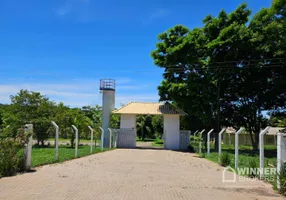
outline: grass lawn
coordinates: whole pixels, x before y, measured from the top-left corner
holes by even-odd
[[[251,167],[259,168],[259,151],[257,152],[253,152],[251,146],[239,146],[239,150],[238,163],[239,168],[253,168]],[[265,158],[265,162],[264,166],[267,167],[276,166],[277,156],[277,151],[276,146],[272,145],[273,146],[265,146],[264,154]],[[234,145],[222,145],[222,153],[226,152],[230,155],[231,161],[230,166],[235,169],[235,152]],[[210,156],[208,156],[206,150],[204,151],[202,147],[202,152],[206,152],[201,155],[201,156],[209,160],[214,162],[219,163],[218,152],[214,152],[214,145],[211,145],[211,151]],[[199,150],[198,146],[199,147],[198,143],[191,143],[191,145],[195,148],[197,153]],[[276,181],[268,181],[271,183],[276,187]],[[251,165],[250,162],[255,162],[256,166]]]
[[[259,151],[257,152],[253,152],[251,146],[239,146],[239,167],[248,167],[249,160],[255,160],[257,164],[257,167],[259,167]],[[265,168],[269,164],[276,166],[277,155],[277,151],[276,146],[272,145],[273,146],[265,146],[264,155],[265,153]],[[222,145],[222,152],[228,152],[230,156],[232,161],[230,165],[232,167],[234,167],[235,163],[234,164],[235,152],[234,145]],[[214,151],[214,147],[215,146],[211,145],[211,152],[209,158],[205,152],[205,158],[218,163],[218,153]],[[195,147],[198,151],[198,144],[191,143],[193,144],[190,144]],[[204,153],[203,149],[202,150]]]
[[[143,140],[138,137],[136,137],[136,141],[139,142],[152,142],[157,140],[155,139],[153,139],[147,138]]]
[[[33,146],[32,153],[32,167],[34,167],[47,164],[56,163],[55,156],[55,149],[53,146],[47,147],[41,147]],[[62,162],[68,160],[74,159],[75,152],[74,148],[72,148],[69,146],[64,145],[60,145],[59,148],[59,162]],[[79,146],[78,149],[78,157],[83,157],[89,155],[90,155],[90,147],[89,145],[85,145],[83,146]],[[100,146],[95,148],[93,148],[93,154],[96,153],[101,152]],[[105,149],[102,151],[106,151],[111,149]]]
[[[163,147],[164,143],[163,145],[163,140],[160,139],[156,139],[153,143],[152,141],[152,146],[157,147]]]

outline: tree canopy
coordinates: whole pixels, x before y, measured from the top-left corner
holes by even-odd
[[[93,127],[95,131],[95,138],[100,138],[100,133],[99,128],[101,125],[101,120],[102,110],[100,106],[90,107],[92,106],[85,106],[82,108],[71,108],[61,103],[57,104],[49,99],[48,97],[36,92],[24,90],[20,90],[20,92],[13,96],[11,96],[11,104],[5,105],[0,104],[0,118],[1,136],[10,137],[16,137],[19,132],[18,130],[26,124],[30,123],[34,125],[34,137],[37,139],[38,143],[43,145],[45,140],[46,140],[50,137],[54,137],[55,132],[54,128],[51,124],[51,121],[55,121],[60,128],[59,131],[60,137],[65,138],[69,138],[73,147],[74,142],[74,132],[71,127],[71,125],[75,125],[79,130],[79,137],[82,138],[89,139],[90,135],[90,131],[87,126]],[[111,115],[111,128],[118,128],[119,122],[119,117]]]
[[[184,109],[188,114],[188,123],[191,129],[216,127],[217,132],[223,126],[245,127],[248,132],[250,132],[253,148],[257,150],[259,139],[258,134],[264,122],[262,111],[275,111],[285,109],[286,95],[286,27],[285,10],[286,0],[274,0],[271,7],[262,9],[251,18],[251,13],[246,4],[241,4],[232,13],[227,13],[223,10],[219,12],[217,17],[209,15],[203,19],[203,27],[191,30],[181,25],[177,25],[162,33],[158,37],[156,48],[151,54],[155,64],[164,69],[163,80],[158,88],[161,101],[171,101]]]

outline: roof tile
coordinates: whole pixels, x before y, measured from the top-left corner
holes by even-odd
[[[187,114],[183,111],[177,108],[169,103],[158,103],[140,102],[131,102],[118,109],[113,111],[113,113],[118,114],[129,114],[148,115],[162,115],[166,114],[171,115],[185,115]]]

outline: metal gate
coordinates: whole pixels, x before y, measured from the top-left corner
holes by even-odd
[[[191,131],[187,130],[180,130],[180,150],[188,150],[188,147],[190,143],[190,137]]]
[[[136,148],[136,129],[122,129],[121,127],[121,129],[117,131],[117,147],[120,148]]]

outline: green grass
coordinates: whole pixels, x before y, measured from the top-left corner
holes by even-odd
[[[43,165],[47,164],[56,163],[55,156],[55,149],[53,146],[49,147],[40,147],[34,146],[32,150],[32,167],[40,166]],[[62,162],[68,160],[74,159],[75,157],[75,149],[68,146],[62,145],[60,145],[59,150],[59,161],[57,162]],[[89,144],[84,146],[79,146],[78,149],[78,157],[83,157],[89,155],[90,155],[90,148]],[[95,148],[93,148],[93,154],[96,153],[101,152],[100,146]],[[106,151],[111,149],[105,149],[102,151]]]
[[[138,142],[151,142],[156,141],[156,139],[146,138],[143,140],[137,137],[136,140]]]
[[[250,159],[254,159],[258,165],[259,167],[259,151],[257,152],[253,152],[251,146],[239,146],[239,167],[248,167],[248,163]],[[276,165],[277,155],[277,153],[276,146],[272,145],[273,146],[265,146],[264,155],[265,153],[265,166],[269,166],[267,164]],[[222,152],[226,152],[229,153],[232,162],[231,162],[230,166],[234,168],[234,162],[235,154],[234,145],[222,145]],[[219,162],[218,153],[214,151],[214,147],[215,146],[211,145],[211,152],[209,157],[207,154],[205,149],[205,158],[206,158],[214,162]],[[197,153],[199,145],[197,144],[192,143],[191,145],[195,147],[196,151]]]
[[[152,141],[152,146],[157,147],[163,147],[164,143],[163,145],[163,140],[160,139],[156,139],[153,143]]]
[[[253,152],[251,146],[239,146],[239,151],[238,164],[239,168],[251,168],[250,163],[251,161],[255,162],[257,167],[259,167],[259,151],[257,152]],[[276,166],[277,156],[277,151],[276,146],[272,145],[270,146],[265,146],[264,154],[265,156],[265,161],[264,165],[265,167]],[[230,166],[235,169],[235,154],[234,145],[222,145],[222,152],[226,152],[230,155],[231,161]],[[218,153],[214,151],[214,147],[215,146],[211,145],[211,152],[209,156],[207,154],[206,150],[204,150],[203,146],[204,144],[202,142],[202,152],[205,152],[200,156],[214,162],[219,163]],[[191,145],[196,148],[196,152],[198,152],[198,147],[199,147],[198,143],[192,143]],[[275,189],[275,187],[276,181],[270,181],[271,185],[272,183]]]

